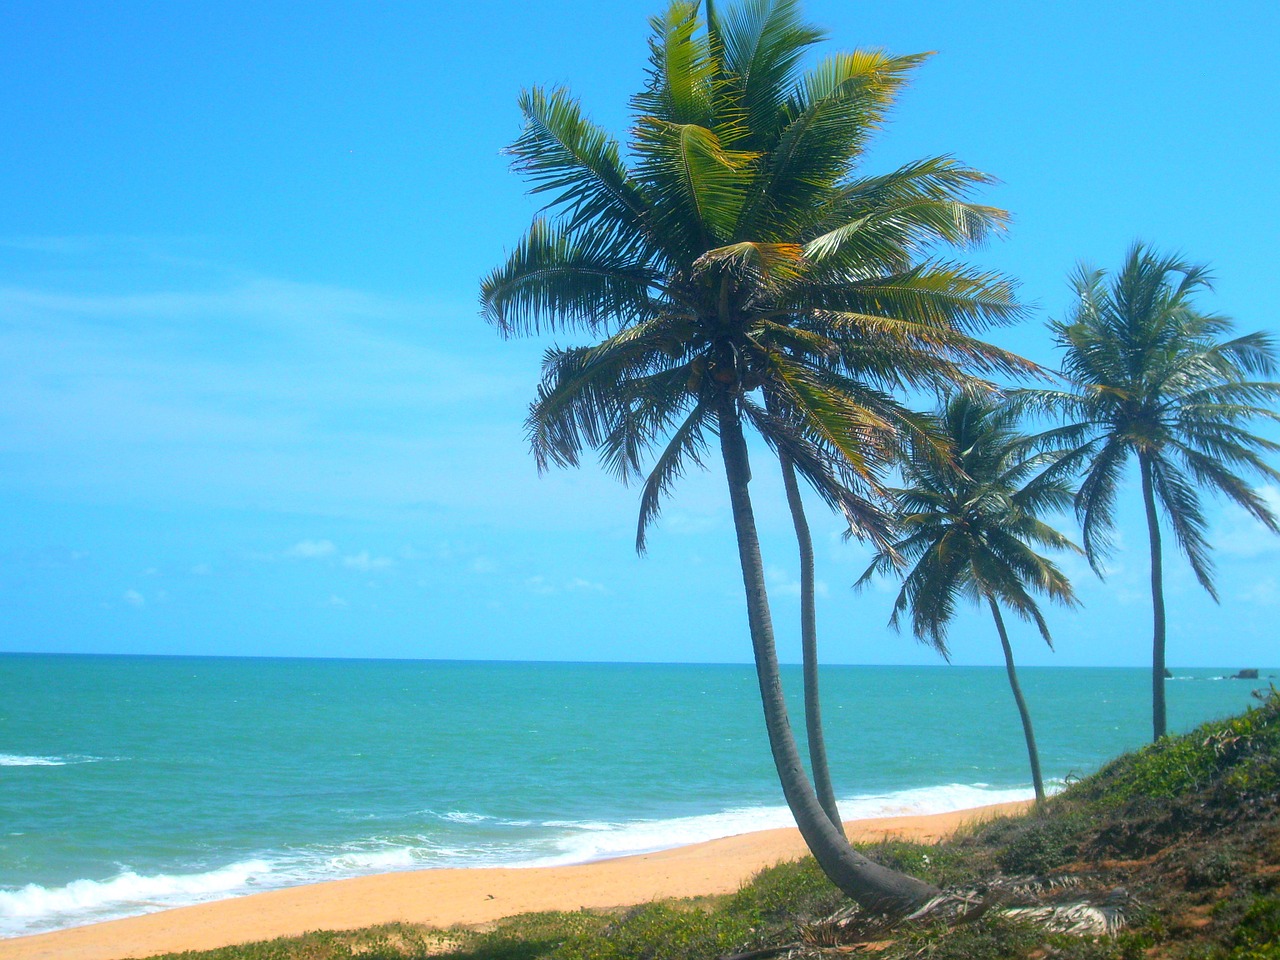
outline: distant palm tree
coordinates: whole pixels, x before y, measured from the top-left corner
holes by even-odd
[[[1068,460],[1086,471],[1074,505],[1082,522],[1085,551],[1097,572],[1110,550],[1118,486],[1129,457],[1136,457],[1149,534],[1153,615],[1153,738],[1166,734],[1165,674],[1166,622],[1162,579],[1161,510],[1200,584],[1217,600],[1199,486],[1225,495],[1274,532],[1280,532],[1277,518],[1241,475],[1242,471],[1275,480],[1280,476],[1260,455],[1280,449],[1280,445],[1248,431],[1250,419],[1279,420],[1276,412],[1261,405],[1280,399],[1280,384],[1253,378],[1273,376],[1277,358],[1274,340],[1262,331],[1224,341],[1234,325],[1228,318],[1198,311],[1192,296],[1212,286],[1208,268],[1134,244],[1108,287],[1105,271],[1081,268],[1072,280],[1076,301],[1068,320],[1051,324],[1059,345],[1066,350],[1062,371],[1071,386],[1064,391],[1027,391],[1021,398],[1060,415],[1068,424],[1042,434],[1045,443],[1069,449]]]
[[[865,906],[898,911],[916,906],[935,893],[929,885],[881,867],[852,850],[821,807],[804,771],[785,708],[752,503],[746,428],[753,429],[862,534],[884,539],[883,516],[867,495],[876,491],[901,433],[924,435],[927,425],[891,395],[900,384],[934,387],[986,371],[1026,371],[1029,363],[971,338],[973,330],[1020,315],[1009,283],[999,276],[919,256],[930,242],[973,242],[1004,222],[1004,212],[969,202],[967,194],[988,178],[949,159],[928,159],[879,177],[854,178],[854,168],[918,57],[891,57],[877,51],[835,55],[801,73],[800,60],[822,34],[802,21],[794,0],[750,0],[720,15],[708,5],[705,29],[696,4],[678,2],[652,21],[649,83],[635,98],[630,167],[616,141],[589,121],[565,90],[523,93],[524,132],[511,148],[516,168],[551,197],[552,220],[539,218],[509,257],[482,285],[484,315],[506,335],[573,329],[601,338],[592,346],[550,348],[527,428],[539,467],[577,465],[588,447],[622,480],[642,480],[637,549],[675,483],[690,466],[701,465],[713,437],[724,465],[747,601],[748,621],[770,745],[785,797],[809,847],[830,879]]]
[[[950,440],[950,457],[942,457],[933,446],[913,442],[901,466],[906,487],[892,491],[901,509],[896,519],[903,536],[877,554],[857,583],[860,588],[878,574],[896,574],[904,563],[912,566],[905,576],[889,622],[897,628],[902,614],[909,610],[914,635],[949,657],[945,636],[960,597],[988,605],[999,634],[1010,684],[1023,727],[1036,798],[1043,801],[1045,793],[1031,717],[1018,681],[1012,650],[1000,608],[1002,604],[1036,626],[1047,644],[1052,645],[1049,629],[1032,594],[1037,592],[1066,605],[1077,604],[1069,581],[1053,562],[1036,552],[1035,546],[1080,550],[1068,538],[1038,518],[1042,512],[1069,508],[1074,492],[1054,473],[1055,455],[1030,451],[1026,438],[1017,432],[1017,411],[988,397],[960,394],[951,398],[940,415],[942,434]]]

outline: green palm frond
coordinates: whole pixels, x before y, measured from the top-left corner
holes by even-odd
[[[646,480],[641,495],[636,538],[636,552],[642,554],[646,553],[648,526],[660,516],[662,502],[691,464],[700,468],[706,447],[704,432],[710,422],[712,411],[710,405],[700,401],[672,434],[670,440],[656,461]]]
[[[800,232],[830,195],[830,185],[844,180],[905,82],[907,72],[919,64],[924,56],[891,57],[879,51],[858,51],[830,56],[806,75],[784,107],[785,124],[769,147],[738,230],[741,234]]]
[[[903,613],[910,611],[914,635],[944,652],[947,629],[962,596],[976,602],[995,599],[1037,626],[1047,643],[1052,641],[1034,595],[1039,594],[1070,607],[1077,602],[1068,580],[1052,561],[1036,552],[1035,546],[1080,552],[1070,540],[1036,515],[1039,510],[1060,508],[1071,503],[1074,495],[1057,466],[1057,454],[1036,450],[1017,429],[1017,409],[991,394],[956,394],[938,411],[937,422],[949,445],[949,456],[940,456],[933,446],[912,443],[901,469],[908,486],[892,491],[897,507],[896,524],[905,534],[891,546],[902,557],[916,564],[905,577],[890,622],[897,626]],[[858,582],[861,587],[875,575],[891,573],[897,564],[881,550]]]
[[[515,169],[531,183],[530,193],[551,193],[547,207],[561,210],[571,228],[588,225],[634,255],[660,247],[663,239],[647,222],[650,211],[622,161],[618,142],[585,118],[577,101],[564,90],[547,91],[538,87],[522,92],[518,102],[526,124],[520,137],[508,148]]]
[[[644,90],[633,98],[633,108],[640,118],[651,117],[672,125],[711,126],[716,118],[715,85],[716,65],[707,36],[699,31],[698,3],[677,1],[670,5],[666,13],[651,18],[649,81]]]
[[[775,141],[781,120],[780,112],[788,94],[798,84],[798,71],[806,50],[826,37],[824,32],[803,22],[797,0],[749,0],[733,7],[715,19],[716,32],[723,58],[723,72],[735,91],[754,148],[765,149]]]
[[[648,117],[640,119],[635,130],[636,150],[643,156],[636,173],[655,206],[654,223],[659,230],[668,230],[688,238],[688,244],[719,245],[730,240],[750,183],[750,167],[757,155],[728,148],[714,130],[695,124],[679,124]]]
[[[1231,498],[1272,530],[1278,521],[1238,471],[1269,479],[1280,477],[1261,455],[1280,451],[1280,444],[1247,428],[1253,420],[1280,421],[1272,406],[1280,399],[1280,385],[1269,379],[1278,369],[1275,339],[1263,331],[1223,340],[1233,327],[1229,318],[1197,310],[1194,295],[1211,288],[1212,276],[1205,266],[1134,243],[1114,278],[1102,270],[1080,267],[1071,279],[1076,301],[1068,318],[1051,325],[1064,354],[1062,369],[1070,390],[1022,390],[1015,401],[1060,417],[1065,423],[1040,435],[1042,445],[1074,448],[1067,460],[1085,472],[1075,505],[1084,527],[1084,546],[1096,569],[1109,548],[1118,486],[1124,465],[1134,457],[1148,460],[1162,513],[1202,585],[1214,594],[1199,486]]]
[[[652,317],[659,302],[662,276],[613,251],[583,247],[569,231],[538,219],[505,263],[482,281],[483,316],[506,336],[529,334],[565,327],[579,327],[595,333],[609,326],[622,326]]]

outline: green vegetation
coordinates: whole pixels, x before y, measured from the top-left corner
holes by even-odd
[[[977,824],[939,846],[896,841],[862,846],[861,852],[948,890],[955,898],[926,919],[891,923],[853,907],[810,858],[767,870],[733,896],[650,904],[614,914],[591,912],[535,914],[504,920],[488,929],[438,931],[400,924],[347,932],[327,932],[207,952],[169,955],[167,960],[417,960],[434,955],[456,960],[710,960],[745,953],[811,958],[864,954],[884,960],[1106,960],[1280,960],[1280,696],[1273,691],[1257,708],[1237,718],[1210,724],[1127,755],[1041,804],[1030,814]],[[1110,916],[1112,929],[1064,930],[1090,909],[1094,923]]]

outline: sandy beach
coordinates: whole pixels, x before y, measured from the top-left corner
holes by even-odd
[[[481,924],[523,912],[618,907],[664,898],[729,893],[763,868],[800,857],[807,851],[795,828],[745,834],[653,853],[563,867],[444,869],[382,874],[277,890],[48,933],[0,941],[0,960],[113,960],[187,950],[199,950],[326,929],[347,929],[398,921],[441,927]],[[899,837],[929,842],[940,839],[966,823],[1027,808],[1027,803],[1011,803],[941,814],[851,821],[846,825],[851,839],[866,840]]]

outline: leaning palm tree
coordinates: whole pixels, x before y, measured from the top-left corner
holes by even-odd
[[[590,335],[592,345],[549,348],[527,428],[538,467],[576,466],[589,448],[622,480],[642,481],[637,549],[679,477],[705,460],[713,437],[724,465],[747,601],[748,622],[770,746],[786,800],[811,851],[832,881],[866,906],[898,912],[916,906],[935,892],[928,885],[879,866],[851,849],[819,804],[802,765],[784,702],[751,497],[747,428],[755,431],[861,534],[885,541],[884,517],[872,501],[900,434],[926,436],[927,425],[892,396],[901,385],[934,387],[979,373],[1022,371],[1030,364],[971,338],[972,331],[1019,315],[1009,282],[998,276],[918,255],[931,242],[976,240],[1003,223],[1004,213],[967,199],[988,178],[948,158],[928,159],[875,178],[853,176],[864,147],[920,57],[892,57],[879,52],[838,53],[804,73],[800,61],[822,34],[802,21],[794,0],[751,0],[722,14],[678,1],[652,22],[649,82],[635,98],[629,166],[617,141],[589,121],[566,91],[534,89],[521,95],[525,129],[511,149],[515,167],[551,202],[508,258],[482,285],[483,313],[505,336],[569,329]]]
[[[1082,523],[1084,547],[1096,572],[1110,552],[1118,487],[1129,458],[1136,458],[1149,536],[1153,622],[1152,717],[1155,740],[1166,734],[1165,672],[1166,624],[1162,569],[1161,511],[1200,584],[1217,600],[1199,486],[1223,494],[1273,531],[1280,532],[1276,517],[1241,472],[1278,480],[1280,474],[1263,460],[1261,453],[1280,450],[1280,445],[1249,431],[1250,419],[1280,420],[1276,412],[1261,405],[1280,399],[1280,384],[1254,378],[1274,376],[1277,358],[1274,340],[1262,331],[1223,341],[1234,325],[1227,317],[1201,312],[1192,301],[1196,293],[1212,288],[1208,268],[1134,244],[1109,286],[1105,271],[1081,268],[1072,281],[1076,302],[1068,320],[1051,325],[1059,346],[1066,350],[1062,370],[1068,390],[1027,392],[1022,399],[1060,415],[1068,424],[1041,434],[1045,444],[1068,449],[1067,460],[1086,471],[1074,504]]]
[[[961,597],[988,605],[1002,645],[1008,678],[1022,724],[1037,802],[1046,797],[1031,717],[1019,684],[1001,605],[1036,625],[1045,642],[1052,646],[1051,634],[1033,594],[1040,594],[1068,606],[1077,604],[1069,580],[1052,561],[1036,552],[1036,547],[1079,550],[1070,540],[1038,517],[1044,511],[1068,508],[1074,493],[1060,478],[1054,453],[1031,453],[1026,438],[1017,432],[1017,412],[987,396],[956,394],[939,416],[951,455],[943,458],[933,446],[913,442],[901,465],[905,487],[893,491],[900,510],[897,521],[902,537],[879,551],[857,583],[860,588],[878,574],[895,574],[903,564],[909,564],[889,622],[897,629],[902,613],[910,611],[913,634],[948,658],[947,631]]]

